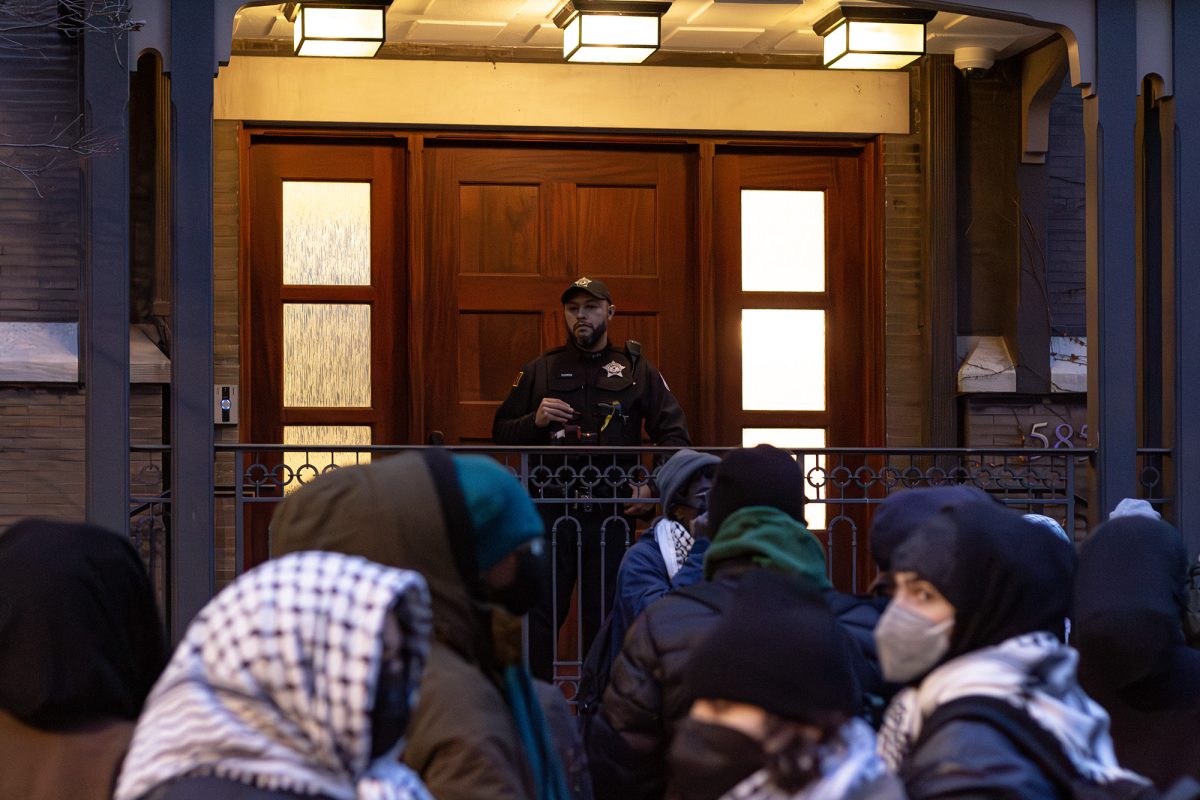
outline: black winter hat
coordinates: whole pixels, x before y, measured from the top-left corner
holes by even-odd
[[[893,554],[898,546],[921,525],[949,505],[974,501],[995,501],[992,496],[977,487],[965,485],[955,485],[903,490],[890,495],[880,504],[874,514],[870,529],[870,545],[873,557],[881,571],[890,571]]]
[[[755,569],[739,581],[730,609],[694,650],[682,679],[686,699],[717,699],[756,705],[777,716],[821,726],[835,724],[860,712],[861,696],[848,637],[822,597],[799,579],[767,569]]]
[[[797,461],[786,452],[767,444],[761,444],[754,448],[735,450],[726,455],[716,470],[709,498],[709,528],[715,536],[726,518],[739,509],[752,506],[764,506],[776,508],[803,523],[803,473]]]

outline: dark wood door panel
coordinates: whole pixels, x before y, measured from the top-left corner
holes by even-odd
[[[397,143],[359,142],[309,144],[252,139],[245,153],[248,178],[244,218],[245,256],[242,265],[243,302],[240,353],[243,393],[243,423],[239,431],[244,442],[320,445],[310,437],[369,433],[372,443],[389,444],[406,439],[407,396],[395,379],[406,372],[407,347],[396,347],[396,331],[403,331],[406,310],[404,244],[404,161]],[[369,273],[361,283],[285,284],[284,183],[288,181],[327,183],[369,183],[369,240],[364,243]],[[314,265],[343,245],[344,226],[323,224],[322,212],[293,223],[310,236],[302,244],[315,246],[319,256],[301,248]],[[246,565],[251,566],[267,557],[267,528],[272,506],[252,504],[247,512]],[[320,383],[323,368],[351,362],[364,366],[345,372],[353,378],[351,387]],[[288,394],[285,376],[289,347],[302,348],[308,356],[293,360],[292,381],[307,377],[310,391]],[[280,453],[255,454],[270,467],[288,461]],[[304,461],[302,452],[287,459]],[[311,274],[317,281],[330,276]]]
[[[734,414],[725,414],[724,440],[736,444],[741,426],[762,424],[740,412],[741,386],[740,324],[742,308],[820,309],[826,312],[826,412],[794,412],[793,428],[815,425],[829,429],[829,446],[861,445],[868,425],[868,406],[865,402],[863,374],[873,368],[864,344],[882,332],[874,330],[875,322],[865,311],[870,293],[879,289],[868,285],[869,237],[864,235],[864,170],[869,166],[860,154],[852,152],[813,156],[718,154],[715,169],[714,253],[718,272],[718,317],[722,391],[738,402]],[[825,234],[826,292],[744,292],[741,287],[741,191],[750,188],[825,192]],[[776,425],[785,425],[787,413],[772,413]]]
[[[869,142],[862,149],[820,154],[768,154],[731,151],[716,155],[714,167],[714,258],[716,273],[718,388],[723,400],[718,412],[723,443],[740,444],[742,428],[824,428],[828,447],[881,446],[879,343],[882,339],[882,283],[879,270],[878,223],[877,149]],[[825,409],[818,411],[751,411],[742,409],[742,309],[822,310],[825,314]],[[824,192],[825,283],[821,292],[748,292],[742,290],[742,196],[743,189],[818,191]],[[843,516],[826,518],[828,528],[822,535],[832,560],[835,585],[849,587],[855,575],[859,586],[865,585],[869,571],[865,535],[869,522],[865,506],[849,505]],[[853,482],[822,481],[820,492],[825,499],[850,498],[861,501],[862,490]],[[790,353],[805,342],[779,342],[778,370],[795,368]],[[838,466],[850,475],[863,462],[839,455]],[[857,548],[858,562],[845,556]]]
[[[579,274],[606,280],[618,313],[611,330],[614,340],[645,339],[647,358],[672,360],[681,382],[676,391],[686,410],[694,394],[683,376],[694,374],[695,332],[685,322],[685,308],[694,302],[694,218],[695,156],[689,153],[576,147],[455,147],[427,147],[428,304],[440,306],[430,317],[429,338],[454,356],[458,369],[428,376],[425,404],[429,427],[444,431],[450,441],[482,441],[490,436],[491,417],[522,364],[565,339],[559,298],[566,285]],[[520,334],[505,336],[501,326],[521,317]],[[486,397],[489,392],[504,391],[499,397]],[[541,339],[531,345],[535,328]]]

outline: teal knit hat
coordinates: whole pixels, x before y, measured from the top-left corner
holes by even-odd
[[[452,455],[457,475],[474,530],[476,559],[481,573],[496,565],[504,556],[530,540],[544,535],[543,522],[526,491],[509,471],[492,458],[480,455]]]

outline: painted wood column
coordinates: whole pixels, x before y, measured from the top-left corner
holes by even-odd
[[[1172,462],[1175,492],[1174,521],[1183,534],[1192,559],[1200,552],[1200,437],[1200,323],[1200,226],[1200,122],[1200,50],[1195,47],[1194,34],[1200,30],[1200,3],[1176,2],[1173,9],[1174,75],[1181,78],[1174,83],[1174,239],[1172,314],[1175,322],[1174,331],[1163,332],[1174,337],[1173,392],[1167,401],[1173,404],[1173,447]],[[1172,265],[1165,261],[1164,271]]]
[[[212,109],[215,65],[213,37],[215,9],[210,2],[172,2],[170,23],[172,130],[172,380],[170,408],[171,422],[171,575],[170,622],[173,638],[178,641],[189,622],[214,593],[214,578],[213,357]]]
[[[1135,5],[1127,0],[1096,0],[1096,26],[1097,48],[1095,93],[1083,101],[1086,142],[1087,234],[1088,421],[1090,443],[1097,451],[1090,510],[1095,523],[1104,519],[1120,499],[1137,495],[1137,400],[1136,227],[1135,134],[1139,84],[1135,48],[1129,45],[1136,33]]]
[[[957,291],[958,256],[957,237],[957,162],[956,89],[957,71],[950,56],[935,55],[925,58],[922,67],[922,144],[927,169],[924,175],[924,194],[928,225],[925,263],[927,291],[925,337],[929,355],[928,426],[925,445],[936,447],[958,447],[957,392]]]
[[[83,36],[84,130],[113,143],[112,152],[95,155],[84,162],[86,187],[84,274],[85,297],[82,329],[83,380],[85,391],[85,513],[88,521],[125,534],[129,527],[130,439],[129,404],[130,367],[129,362],[129,266],[128,233],[129,210],[128,121],[129,79],[127,68],[119,56],[126,50],[126,35],[92,30]]]

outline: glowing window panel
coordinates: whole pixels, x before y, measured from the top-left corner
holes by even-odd
[[[371,279],[370,182],[333,182],[283,181],[282,216],[283,244],[283,283],[290,285],[370,285]]]
[[[285,486],[285,494],[289,494],[330,469],[371,462],[370,452],[336,452],[320,449],[324,446],[342,445],[367,446],[372,444],[372,429],[367,426],[284,426],[284,445],[297,445],[306,449],[284,452],[284,463],[289,468],[292,478]]]
[[[819,428],[744,428],[742,432],[742,447],[752,447],[765,443],[781,448],[818,449],[826,447],[826,430]],[[823,530],[828,522],[825,504],[818,501],[825,496],[823,471],[825,464],[824,456],[804,455],[802,467],[805,478],[804,489],[806,500],[804,515],[810,530]]]
[[[825,290],[825,197],[822,191],[756,190],[743,190],[741,194],[741,235],[742,291],[821,292]]]
[[[283,392],[285,407],[369,407],[371,403],[371,306],[360,304],[312,304],[288,303],[283,306],[284,359]]]
[[[825,410],[825,311],[816,310],[743,309],[742,314],[742,408],[748,410],[815,411]]]

